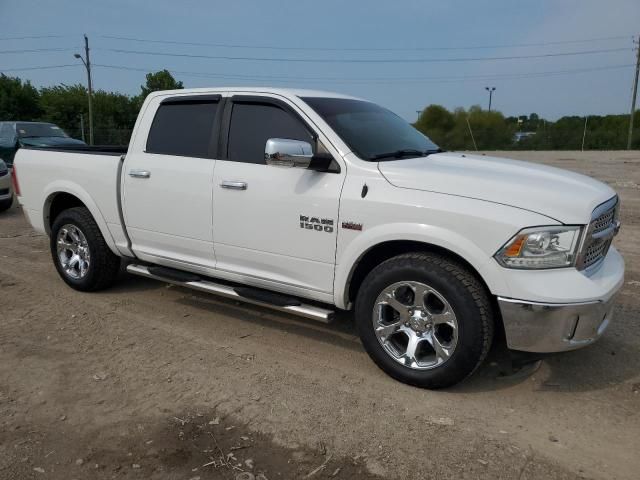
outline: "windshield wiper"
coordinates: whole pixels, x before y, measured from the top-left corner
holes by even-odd
[[[403,149],[384,153],[374,155],[369,159],[373,160],[377,160],[387,158],[395,158],[399,159],[408,156],[416,156],[414,155],[420,156],[425,155],[423,151],[416,149]]]
[[[438,149],[422,151],[417,149],[403,149],[392,152],[388,152],[374,155],[375,156],[370,157],[370,160],[393,159],[399,159],[408,156],[426,156],[430,154],[443,152],[439,147]]]

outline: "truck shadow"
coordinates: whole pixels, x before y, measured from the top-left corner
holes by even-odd
[[[312,341],[317,341],[338,346],[342,348],[354,351],[363,351],[350,314],[340,312],[331,324],[326,324],[266,308],[212,295],[203,294],[181,287],[173,287],[187,294],[176,301],[180,304],[206,311],[211,313],[230,317],[239,322],[247,322],[262,327],[280,331],[306,338]]]
[[[504,389],[526,382],[531,384],[532,391],[543,392],[584,392],[615,388],[628,384],[629,390],[640,389],[640,385],[629,381],[637,377],[640,364],[633,338],[629,338],[623,332],[638,316],[637,306],[620,304],[616,307],[615,316],[616,320],[604,336],[596,343],[583,349],[555,354],[532,355],[528,358],[534,362],[523,366],[521,370],[512,368],[509,361],[511,353],[507,349],[504,337],[498,338],[483,366],[470,378],[461,384],[451,389],[452,392],[469,393]],[[526,356],[520,357],[516,351],[516,368],[519,361],[526,360]]]
[[[598,390],[626,383],[637,375],[639,361],[634,349],[618,330],[621,324],[629,324],[638,314],[637,309],[631,305],[618,305],[616,313],[617,320],[600,342],[584,349],[559,354],[537,355],[524,355],[508,351],[503,332],[498,333],[487,358],[476,372],[463,382],[446,390],[452,393],[468,393],[504,390],[530,382],[534,391],[577,392]],[[241,323],[246,323],[300,337],[302,342],[320,342],[367,355],[361,344],[350,312],[338,312],[334,321],[329,325],[233,300],[197,292],[183,287],[171,286],[184,295],[173,302],[215,315],[223,315]],[[120,283],[109,292],[119,291],[125,292],[166,289],[166,284],[159,282],[131,276],[125,273]]]

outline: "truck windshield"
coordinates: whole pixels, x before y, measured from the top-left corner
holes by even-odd
[[[18,123],[16,126],[17,133],[20,138],[39,137],[67,137],[68,135],[59,127],[53,124],[43,123]]]
[[[381,161],[405,158],[416,158],[441,151],[437,145],[396,114],[371,102],[351,99],[314,97],[302,97],[304,101],[320,115],[345,142],[353,152],[363,159],[371,161]]]

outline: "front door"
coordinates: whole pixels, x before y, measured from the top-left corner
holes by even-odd
[[[229,129],[226,160],[216,160],[213,187],[213,222],[217,269],[238,274],[244,280],[267,280],[271,288],[293,292],[301,288],[312,297],[322,297],[314,293],[332,294],[340,193],[344,179],[344,170],[340,173],[322,173],[300,168],[291,168],[266,165],[264,157],[265,145],[269,138],[300,140],[308,142],[317,150],[319,143],[316,135],[296,112],[293,106],[265,97],[234,97],[226,107],[232,110],[227,113]]]

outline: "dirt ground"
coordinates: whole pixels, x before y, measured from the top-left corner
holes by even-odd
[[[379,371],[360,346],[349,315],[342,315],[331,325],[324,325],[123,274],[118,286],[102,293],[84,294],[71,290],[58,277],[50,260],[47,238],[33,233],[17,206],[0,216],[0,479],[288,479],[292,478],[489,479],[578,478],[637,479],[640,471],[640,208],[640,152],[557,152],[551,153],[503,152],[499,155],[547,163],[590,175],[609,183],[622,196],[622,230],[615,243],[626,259],[627,275],[611,327],[602,341],[584,350],[546,357],[538,367],[510,376],[503,342],[497,342],[486,364],[472,379],[445,391],[426,391],[400,384]]]

